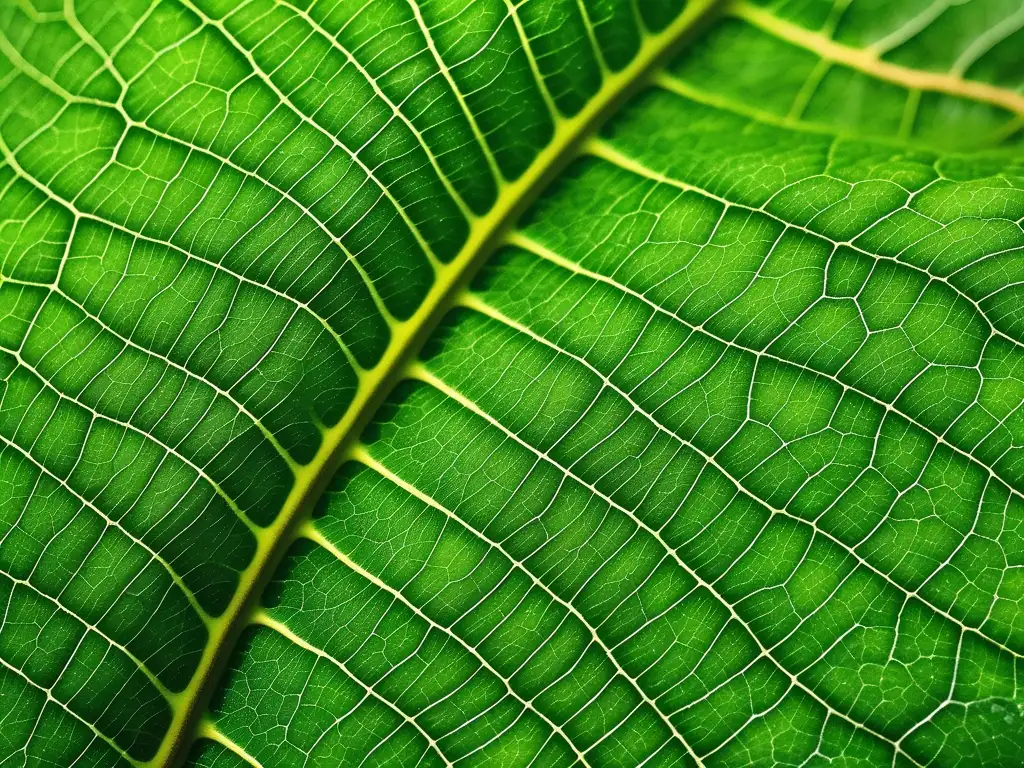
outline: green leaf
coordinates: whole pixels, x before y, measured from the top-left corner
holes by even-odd
[[[0,1],[0,701],[0,763],[29,765],[354,766],[360,765],[629,766],[790,764],[1013,765],[1024,747],[1020,678],[1024,652],[1024,114],[1023,17],[1017,0],[956,3],[788,0],[714,6],[705,0],[329,0]]]

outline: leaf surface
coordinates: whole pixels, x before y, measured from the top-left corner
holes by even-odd
[[[10,708],[0,759],[30,765],[190,764],[195,766],[404,765],[791,765],[841,758],[852,764],[1011,764],[1024,743],[1017,669],[1024,651],[1024,542],[1024,181],[1019,3],[736,3],[720,9],[677,56],[647,72],[707,9],[663,0],[526,2],[198,2],[39,4],[0,3],[0,248],[0,595],[0,689]],[[591,129],[629,91],[635,94],[596,135]],[[559,171],[513,230],[505,225]]]

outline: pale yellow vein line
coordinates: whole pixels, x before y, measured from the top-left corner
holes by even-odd
[[[341,550],[318,529],[313,521],[307,521],[298,534],[312,541],[327,551],[345,566],[395,599],[435,630],[451,638],[471,655],[485,669],[503,683],[509,695],[519,702],[527,710],[533,712],[542,720],[572,748],[576,757],[587,768],[591,767],[584,754],[578,751],[564,731],[530,700],[524,699],[512,686],[510,680],[505,678],[490,664],[477,647],[469,644],[450,627],[445,627],[435,621],[401,592],[362,567]]]
[[[231,46],[245,59],[255,75],[295,117],[323,136],[336,147],[348,156],[354,165],[359,168],[390,202],[422,250],[425,258],[436,269],[439,261],[431,246],[404,206],[398,201],[389,185],[360,157],[359,150],[354,150],[313,118],[305,113],[277,84],[255,58],[229,29],[223,20],[215,19],[208,16],[190,0],[181,0],[184,5],[203,19],[205,23],[216,29]]]
[[[224,747],[243,760],[256,768],[264,768],[261,762],[251,755],[245,749],[219,730],[214,724],[209,721],[204,721],[201,725],[199,731],[199,736],[206,738],[219,744]]]
[[[76,501],[93,512],[103,520],[105,526],[114,528],[143,550],[166,571],[171,580],[181,589],[184,595],[203,623],[209,625],[213,619],[199,602],[195,594],[185,583],[182,575],[177,572],[166,559],[141,538],[135,535],[119,522],[105,513],[91,501],[74,489],[68,481],[46,466],[27,449],[0,433],[0,447],[6,446],[17,452],[26,460],[61,487]]]
[[[431,166],[449,195],[459,208],[468,221],[477,217],[469,208],[442,168],[432,148],[424,138],[422,133],[402,110],[402,104],[396,104],[377,82],[365,67],[339,39],[340,35],[333,35],[316,21],[311,14],[294,4],[292,0],[280,0],[281,4],[293,10],[297,16],[304,20],[336,50],[340,52],[365,80],[379,99],[383,101],[392,112],[394,117],[403,123],[415,138],[417,143],[425,153]]]
[[[590,47],[601,73],[602,82],[612,71],[606,61],[605,54],[601,47],[596,35],[596,28],[591,19],[591,15],[586,6],[584,0],[577,0],[577,8],[580,14],[585,31]]]
[[[336,667],[357,684],[371,697],[380,702],[414,728],[429,746],[448,767],[453,765],[441,749],[437,742],[416,719],[417,715],[409,715],[396,704],[376,691],[373,686],[367,684],[358,677],[342,662],[301,636],[284,623],[274,618],[264,611],[259,611],[253,616],[252,623],[264,626],[277,633],[295,645],[315,655]]]
[[[960,76],[978,60],[998,44],[1024,27],[1024,3],[1016,12],[991,27],[976,38],[961,54],[952,66],[952,72]]]
[[[113,738],[101,732],[97,726],[71,708],[68,704],[56,698],[52,692],[52,688],[47,688],[32,680],[24,671],[13,665],[0,656],[0,666],[17,677],[34,690],[42,694],[48,702],[52,702],[69,716],[86,727],[99,739],[105,742],[127,762],[133,766],[142,766],[144,763],[131,757]]]
[[[856,244],[857,240],[868,228],[842,241],[833,241],[824,234],[809,227],[795,223],[771,210],[771,202],[778,193],[774,193],[770,199],[758,207],[735,201],[709,190],[679,179],[661,172],[628,155],[604,139],[591,137],[583,148],[584,152],[606,161],[622,169],[660,184],[671,186],[686,192],[692,192],[713,200],[726,207],[730,207],[765,216],[786,228],[802,232],[812,237],[827,241],[834,247],[844,246],[873,259],[890,261],[942,284],[973,306],[994,337],[998,336],[1016,347],[1024,347],[1024,342],[1000,330],[981,309],[979,301],[952,282],[948,277],[915,264],[899,257],[902,253],[892,256],[879,252],[868,250]],[[513,239],[522,233],[511,234]]]
[[[555,125],[565,119],[555,102],[545,77],[541,71],[537,57],[533,53],[530,39],[519,16],[517,6],[510,0],[504,1],[516,30],[530,69],[536,82],[541,96]]]
[[[39,370],[38,365],[33,365],[18,351],[4,350],[22,367],[38,379],[48,391],[52,392],[59,400],[66,401],[90,413],[94,419],[101,419],[130,431],[151,442],[197,473],[224,502],[229,509],[256,535],[260,530],[241,508],[236,500],[225,491],[222,485],[211,476],[206,470],[175,447],[140,428],[129,421],[119,420],[101,413],[76,396],[67,395]],[[54,478],[65,484],[66,480],[54,474]],[[18,447],[27,455],[31,455],[28,450]],[[5,436],[0,436],[5,441],[10,440]]]
[[[62,614],[72,617],[75,621],[119,651],[132,661],[162,696],[173,706],[180,695],[167,688],[154,671],[141,659],[123,644],[116,641],[96,625],[106,618],[106,614],[95,623],[89,622],[52,596],[44,592],[30,581],[20,578],[5,570],[0,569],[0,576],[6,577],[14,584],[32,593],[48,604],[53,606]]]
[[[441,75],[446,81],[458,103],[483,154],[496,184],[499,188],[506,183],[504,175],[498,165],[495,157],[480,127],[475,116],[469,108],[465,97],[459,89],[450,70],[444,61],[433,38],[430,28],[423,16],[418,4],[415,0],[407,0],[422,35],[427,48],[435,62]]]
[[[940,92],[1002,107],[1017,114],[1024,114],[1024,94],[1019,94],[984,82],[969,80],[952,73],[930,72],[914,69],[882,60],[877,52],[869,48],[857,48],[836,42],[820,34],[779,18],[763,9],[742,1],[731,5],[729,12],[777,38],[811,51],[829,61],[847,66],[877,78],[911,89]]]
[[[351,451],[352,457],[423,503],[437,510],[460,525],[478,539],[501,554],[536,586],[567,611],[589,632],[593,641],[604,653],[615,669],[617,675],[621,675],[651,709],[666,725],[675,738],[700,767],[704,765],[701,759],[672,722],[660,710],[653,699],[642,689],[637,679],[629,675],[606,642],[602,639],[597,630],[572,602],[561,597],[522,562],[518,560],[500,543],[493,541],[441,503],[412,483],[406,481],[373,456],[365,446],[359,444]],[[416,368],[425,376],[432,376],[420,363]]]
[[[773,514],[781,514],[797,522],[810,525],[817,535],[821,535],[855,559],[859,565],[869,570],[908,597],[914,597],[963,631],[973,634],[1012,656],[1020,658],[1020,653],[983,632],[980,626],[970,626],[899,582],[866,559],[832,533],[784,508],[776,509],[752,492],[716,458],[674,432],[639,404],[632,395],[619,387],[607,376],[585,359],[571,352],[493,307],[478,295],[468,293],[459,297],[461,305],[493,319],[562,354],[573,359],[601,380],[603,385],[624,399],[629,406],[656,429],[685,448],[690,450],[732,482],[738,491]],[[654,311],[663,314],[685,326],[688,330],[741,352],[799,368],[819,376],[825,375],[812,369],[790,363],[782,358],[725,341],[704,329],[697,329],[676,315],[617,282],[586,269],[525,238],[519,238],[517,245],[542,258],[574,273],[608,285],[642,301]]]
[[[570,467],[563,466],[548,453],[540,450],[504,424],[480,405],[436,375],[421,363],[411,367],[408,375],[432,387],[497,429],[507,437],[529,451],[609,505],[627,517],[634,525],[643,530],[655,540],[672,560],[729,612],[731,619],[737,622],[759,648],[758,658],[765,658],[781,673],[790,679],[792,685],[798,688],[829,712],[884,743],[893,747],[896,752],[914,764],[919,765],[899,745],[880,732],[835,708],[829,701],[807,684],[775,658],[746,620],[740,616],[734,604],[728,601],[713,583],[707,581],[682,558],[676,549],[670,546],[659,531],[652,528],[642,519],[593,485],[587,482]],[[728,478],[732,479],[721,466],[708,461]],[[738,489],[742,491],[742,486],[734,482]]]
[[[860,129],[852,130],[833,124],[773,113],[758,107],[754,104],[741,102],[698,87],[693,83],[662,70],[652,78],[651,82],[658,87],[692,101],[764,123],[802,132],[832,136],[869,136],[872,142],[887,146],[904,147],[908,145],[919,107],[921,90],[910,90],[900,126],[894,136]],[[997,146],[1002,137],[1009,137],[1024,124],[1024,114],[1010,120],[998,131],[987,139]],[[928,142],[914,141],[916,148],[928,147]]]

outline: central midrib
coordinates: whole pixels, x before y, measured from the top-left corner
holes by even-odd
[[[488,254],[498,246],[507,229],[548,183],[575,156],[580,145],[622,101],[645,83],[647,75],[706,17],[718,0],[691,0],[681,15],[660,33],[646,37],[634,60],[619,73],[606,73],[602,88],[575,117],[556,122],[554,137],[522,176],[504,186],[492,211],[474,220],[467,241],[453,261],[438,267],[435,282],[417,311],[409,319],[394,325],[389,345],[377,366],[365,374],[346,413],[336,425],[325,430],[319,451],[310,463],[296,470],[295,484],[275,521],[258,535],[255,556],[241,576],[239,586],[226,611],[211,624],[211,636],[189,686],[178,696],[180,701],[160,749],[149,764],[166,767],[184,762],[208,702],[219,684],[228,658],[242,630],[249,625],[262,589],[337,468],[344,463],[364,427],[450,305],[452,300]]]

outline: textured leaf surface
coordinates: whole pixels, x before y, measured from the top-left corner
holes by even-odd
[[[0,4],[0,253],[0,549],[2,761],[36,766],[164,762],[176,752],[195,766],[516,765],[980,764],[1013,765],[1024,745],[1018,670],[1024,650],[1024,259],[1020,2],[790,2],[730,6],[584,147],[454,301],[445,298],[495,230],[588,124],[702,9],[665,1],[283,2]],[[345,440],[393,377],[401,378],[356,444]],[[419,328],[445,311],[416,363],[401,359]],[[278,552],[285,553],[255,608],[245,602]],[[309,495],[337,461],[345,461],[314,509]],[[217,686],[191,750],[192,715]]]

